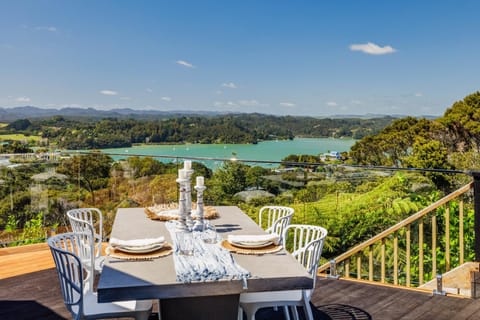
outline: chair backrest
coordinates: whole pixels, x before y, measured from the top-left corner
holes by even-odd
[[[306,225],[292,224],[285,228],[283,237],[286,244],[289,247],[292,254],[305,268],[313,277],[315,285],[317,271],[319,262],[322,252],[325,239],[328,233],[326,229],[320,226]]]
[[[75,319],[79,319],[83,314],[83,293],[86,285],[90,285],[89,277],[93,277],[93,274],[85,273],[82,267],[82,264],[78,254],[82,249],[81,243],[85,241],[90,241],[90,233],[66,233],[53,236],[48,239],[48,243],[54,260],[58,275],[64,303]]]
[[[92,232],[94,243],[94,247],[95,251],[94,256],[98,258],[101,254],[103,237],[103,216],[100,210],[96,208],[78,208],[67,211],[67,215],[69,219],[71,227],[73,232]]]
[[[283,232],[286,227],[290,224],[292,217],[294,213],[294,209],[289,207],[281,206],[265,206],[260,209],[259,214],[259,225],[263,228],[269,233],[275,233],[279,235],[281,244],[283,241]]]

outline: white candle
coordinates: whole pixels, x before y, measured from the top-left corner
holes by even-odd
[[[202,176],[197,176],[196,179],[196,185],[199,186],[204,186],[204,177]]]
[[[190,160],[186,160],[185,162],[184,160],[184,169],[187,170],[191,170],[191,164],[192,164]]]
[[[186,179],[187,175],[187,172],[183,169],[179,169],[178,171],[178,175],[179,179]]]

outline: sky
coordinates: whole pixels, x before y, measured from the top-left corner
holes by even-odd
[[[427,115],[440,116],[455,102],[480,89],[480,20],[478,16],[480,0],[410,0],[394,1],[338,0],[334,1],[270,0],[174,0],[170,1],[118,0],[87,1],[0,0],[0,107],[35,106],[43,108],[90,107],[103,110],[126,108],[144,110],[185,111],[259,112],[268,114],[318,116],[379,114],[422,116]]]

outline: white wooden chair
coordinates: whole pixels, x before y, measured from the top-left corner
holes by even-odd
[[[281,206],[265,206],[260,209],[258,223],[260,227],[264,228],[265,231],[269,233],[276,233],[280,238],[280,243],[282,243],[283,233],[284,230],[290,223],[294,213],[294,209],[289,207]]]
[[[295,320],[299,320],[297,306],[302,306],[307,320],[313,320],[313,315],[310,306],[310,299],[314,289],[303,290],[293,290],[260,292],[248,292],[240,294],[240,299],[239,320],[243,319],[243,314],[242,310],[245,311],[248,320],[254,320],[257,310],[267,307],[283,307],[286,319],[290,319],[289,307],[293,314]],[[315,288],[317,270],[327,232],[323,227],[307,225],[298,225],[294,224],[286,227],[283,236],[285,243],[291,246],[291,253],[305,268],[313,276],[313,288]]]
[[[92,265],[94,273],[99,274],[102,269],[104,261],[104,256],[102,256],[103,226],[103,217],[101,211],[96,208],[80,208],[67,211],[67,215],[73,232],[77,233],[88,232],[92,233],[93,249],[92,254],[87,250],[83,250],[80,256],[82,260],[87,266]],[[93,265],[90,258],[91,254],[93,257]]]
[[[67,233],[54,236],[48,239],[48,243],[57,269],[61,290],[65,305],[75,320],[86,319],[114,318],[119,317],[132,317],[139,320],[147,320],[151,314],[152,306],[152,300],[138,300],[107,303],[97,303],[97,294],[90,289],[91,282],[88,278],[94,277],[92,273],[85,273],[84,267],[78,253],[85,249],[83,243],[90,242],[91,233]]]

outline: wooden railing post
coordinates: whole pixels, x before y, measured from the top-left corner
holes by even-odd
[[[475,243],[474,241],[475,247],[474,246],[475,253],[475,261],[480,261],[480,171],[472,171],[471,174],[473,178],[474,200],[474,223]]]

